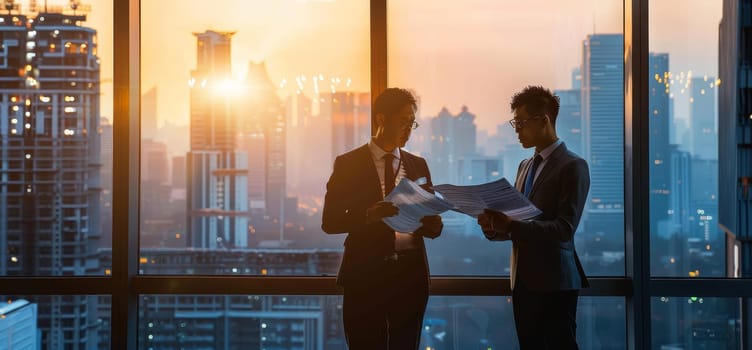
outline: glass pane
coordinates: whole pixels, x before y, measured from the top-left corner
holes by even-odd
[[[0,275],[29,276],[54,275],[95,275],[101,273],[94,262],[99,248],[111,248],[112,130],[112,2],[100,1],[75,11],[67,5],[34,6],[32,1],[11,2],[16,6],[0,15],[0,77],[0,199]]]
[[[203,296],[145,295],[140,298],[139,313],[139,348],[256,348],[279,349],[346,349],[342,322],[342,296]],[[440,350],[483,349],[518,349],[510,300],[505,297],[430,297],[426,312],[420,348]],[[578,342],[582,349],[625,349],[625,312],[623,298],[580,298],[578,310]]]
[[[553,90],[560,98],[560,110],[556,124],[558,135],[572,151],[588,161],[591,175],[590,194],[574,239],[580,259],[588,275],[624,275],[623,176],[623,2],[615,0],[563,2],[540,0],[522,3],[491,1],[474,1],[471,7],[465,2],[443,1],[390,1],[388,7],[389,85],[415,89],[420,98],[420,125],[406,147],[427,159],[435,184],[480,184],[504,177],[514,183],[520,161],[533,155],[533,150],[521,148],[514,130],[507,122],[512,117],[509,103],[513,94],[530,85],[542,85]],[[445,227],[441,237],[429,243],[429,258],[433,274],[461,274],[496,275],[509,273],[509,243],[488,243],[472,218],[454,213],[444,214]]]
[[[110,296],[52,295],[54,296],[6,296],[2,299],[7,301],[0,306],[0,348],[5,349],[110,349]]]
[[[653,297],[651,304],[651,332],[653,349],[741,349],[741,339],[740,300],[735,298],[672,297]]]
[[[161,33],[142,36],[141,173],[141,260],[143,273],[178,273],[201,270],[205,273],[304,274],[337,273],[344,235],[328,236],[321,231],[321,207],[334,156],[368,141],[370,134],[370,69],[369,2],[220,0],[207,7],[203,1],[147,1],[141,4],[141,33]],[[309,257],[335,254],[333,267],[319,268]],[[248,260],[210,269],[198,261],[229,261],[237,257]],[[277,265],[262,264],[269,257],[281,257]],[[168,269],[156,266],[169,263]]]
[[[719,228],[718,174],[718,111],[717,104],[719,80],[718,75],[718,31],[722,7],[722,1],[652,1],[650,5],[650,43],[649,66],[650,190],[651,274],[655,276],[690,277],[722,277],[726,275],[725,268],[726,245],[723,233]]]

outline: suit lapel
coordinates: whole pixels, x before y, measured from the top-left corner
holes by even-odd
[[[559,157],[567,151],[566,147],[564,143],[560,144],[550,156],[546,162],[543,168],[534,183],[533,187],[529,196],[529,198],[533,198],[533,197],[540,185],[553,171],[556,166]]]
[[[518,191],[523,192],[524,190],[524,180],[531,164],[531,160],[532,158],[525,160],[520,172],[518,172],[517,177],[515,183],[515,187]]]
[[[408,179],[413,180],[415,180],[416,172],[417,171],[414,163],[412,158],[407,155],[407,152],[402,151],[402,149],[400,149],[400,158],[405,169],[405,175]]]
[[[359,149],[359,158],[363,163],[361,169],[365,169],[364,174],[366,178],[362,180],[364,180],[364,184],[369,188],[373,188],[376,190],[375,192],[380,199],[383,199],[383,194],[381,188],[381,182],[370,150],[367,143]]]

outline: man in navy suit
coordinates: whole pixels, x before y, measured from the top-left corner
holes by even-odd
[[[515,185],[543,213],[532,220],[516,221],[499,212],[487,210],[478,217],[478,222],[488,240],[511,240],[513,244],[510,267],[514,315],[517,334],[521,349],[578,349],[576,338],[576,312],[579,289],[589,285],[576,252],[573,238],[579,223],[589,189],[590,183],[588,166],[585,160],[567,150],[566,146],[556,135],[555,124],[559,109],[559,98],[545,88],[537,86],[528,86],[512,98],[511,106],[514,116],[510,122],[524,148],[536,148],[533,157],[522,161],[518,169]]]
[[[422,226],[413,233],[397,233],[384,223],[381,219],[398,214],[398,208],[383,199],[403,177],[413,180],[426,179],[423,188],[430,191],[432,185],[430,173],[425,160],[401,149],[409,139],[412,130],[419,125],[414,121],[418,103],[411,93],[405,89],[389,88],[378,96],[373,105],[373,116],[376,133],[369,143],[337,157],[334,163],[333,172],[328,182],[323,211],[322,228],[328,234],[348,233],[337,282],[344,289],[343,318],[346,339],[350,349],[418,349],[423,318],[428,298],[429,273],[423,237],[434,238],[439,236],[444,226],[439,215],[422,217]]]

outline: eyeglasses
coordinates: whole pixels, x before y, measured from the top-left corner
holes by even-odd
[[[543,116],[532,116],[532,117],[525,119],[513,119],[509,120],[509,124],[515,129],[518,129],[524,127],[524,126],[528,121],[541,118]]]
[[[403,129],[409,128],[413,130],[417,129],[420,125],[418,122],[414,121],[405,121],[400,123],[400,128]]]

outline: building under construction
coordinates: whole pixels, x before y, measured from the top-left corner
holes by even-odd
[[[96,30],[81,25],[86,19],[85,15],[42,12],[27,16],[13,13],[13,3],[6,2],[5,13],[0,16],[0,186],[0,264],[0,274],[11,276],[61,276],[93,274],[97,271],[96,245],[100,235],[99,214],[100,178],[100,68],[96,50]],[[83,349],[97,334],[92,331],[96,323],[88,304],[92,297],[82,296],[47,296],[38,299],[42,347],[50,349]]]

